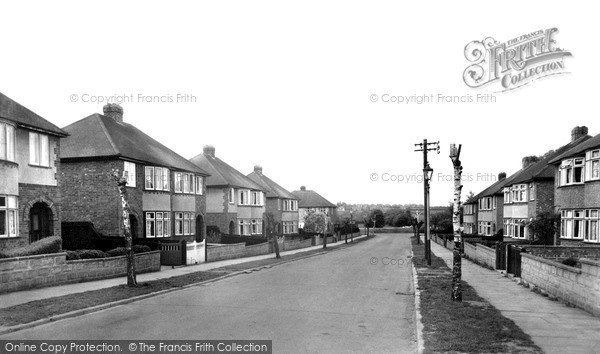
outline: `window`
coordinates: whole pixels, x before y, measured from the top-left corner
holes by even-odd
[[[504,197],[504,204],[510,204],[512,202],[511,197],[511,191],[509,187],[503,189]]]
[[[479,222],[479,234],[482,235],[487,236],[491,236],[492,234],[492,223],[488,221],[486,222]]]
[[[250,204],[249,195],[249,191],[247,190],[240,190],[239,197],[239,205],[248,205]]]
[[[14,126],[4,123],[0,122],[0,160],[5,160],[15,162],[15,130]]]
[[[497,201],[495,197],[492,197],[493,203],[493,209],[496,209],[497,207]]]
[[[598,220],[599,216],[598,210],[585,210],[585,224],[584,241],[597,243],[600,242],[598,235],[599,229],[598,231],[599,224]]]
[[[175,235],[195,235],[195,214],[187,212],[175,212]]]
[[[199,195],[202,195],[203,193],[203,185],[204,177],[200,176],[195,176],[195,193]]]
[[[526,221],[525,219],[505,219],[505,228],[508,228],[508,232],[507,236],[510,236],[514,238],[519,238],[523,239],[527,236],[526,235],[525,229]]]
[[[535,187],[534,183],[531,183],[529,186],[529,199],[530,201],[534,201],[535,199]]]
[[[600,150],[595,150],[586,152],[586,161],[585,165],[586,177],[586,181],[596,180],[600,180]]]
[[[286,211],[297,211],[298,204],[297,200],[283,200],[283,210]]]
[[[586,214],[591,219],[592,212],[587,213],[583,210],[561,210],[561,232],[560,236],[563,238],[576,239],[582,239],[584,238],[586,222],[584,218]]]
[[[170,172],[167,168],[159,167],[145,166],[145,189],[150,190],[162,190],[166,191],[170,190],[169,181]]]
[[[487,197],[479,199],[479,209],[482,210],[492,210],[492,208],[494,208],[493,200],[496,198],[491,197]]]
[[[528,188],[526,184],[520,184],[512,186],[511,191],[511,198],[512,202],[526,202],[527,200],[527,188]]]
[[[30,132],[29,135],[30,161],[30,165],[49,167],[50,156],[49,153],[49,140],[47,135],[43,134],[36,133]]]
[[[136,187],[136,171],[135,167],[136,167],[135,163],[134,163],[126,161],[124,163],[124,171],[123,176],[126,178],[127,182],[127,187]]]
[[[146,237],[170,237],[170,212],[146,212]]]
[[[251,223],[249,219],[241,219],[238,221],[239,225],[239,233],[240,235],[247,236],[251,234],[250,225]]]
[[[286,234],[290,234],[297,233],[298,227],[297,222],[291,221],[286,221],[288,222],[283,222],[283,233]]]
[[[561,186],[568,185],[583,183],[584,158],[575,158],[573,159],[563,160],[559,169],[559,180]]]
[[[229,204],[234,204],[235,202],[235,190],[234,188],[230,188],[229,191],[229,197],[228,195]]]
[[[8,196],[2,195],[0,198],[0,238],[10,237],[14,237],[18,236],[18,201],[16,196]]]
[[[174,177],[175,193],[198,194],[202,194],[202,187],[198,191],[197,186],[198,181],[196,181],[196,177],[194,174],[178,172],[174,172]]]
[[[512,236],[512,234],[510,226],[510,219],[506,219],[506,217],[503,221],[503,227],[504,225],[503,234],[505,236]]]

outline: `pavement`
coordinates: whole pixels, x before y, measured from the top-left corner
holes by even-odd
[[[485,299],[505,316],[510,319],[526,333],[531,336],[532,340],[546,353],[555,353],[559,354],[590,353],[596,354],[600,353],[600,319],[578,308],[568,307],[559,301],[553,301],[522,286],[498,272],[487,269],[463,258],[462,263],[462,279],[475,289],[479,295]],[[431,248],[433,253],[444,260],[452,270],[452,252],[438,244],[431,242]]]
[[[0,294],[0,308],[4,308],[44,299],[112,287],[120,285],[126,284],[126,277],[119,277],[108,279],[49,287],[15,292]],[[193,265],[176,267],[166,266],[161,266],[161,271],[141,274],[137,274],[136,278],[139,283],[168,278],[192,273],[202,271],[206,271],[228,266],[255,261],[274,258],[275,253],[264,255],[212,262]],[[322,249],[321,245],[299,249],[280,252],[282,256]],[[335,247],[345,243],[343,239],[335,243],[328,243],[326,247]],[[366,235],[354,237],[354,240],[360,239],[366,237]]]
[[[379,234],[374,239],[319,256],[300,261],[290,262],[233,277],[156,296],[104,310],[45,324],[0,336],[0,340],[9,338],[13,340],[80,339],[92,340],[119,339],[140,341],[169,339],[190,340],[224,339],[273,340],[273,352],[342,353],[352,352],[403,353],[415,353],[417,349],[415,318],[414,285],[412,271],[410,237],[396,234]]]

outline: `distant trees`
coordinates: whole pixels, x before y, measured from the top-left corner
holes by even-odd
[[[452,206],[447,207],[444,211],[432,213],[430,217],[430,222],[432,227],[432,231],[439,233],[453,233],[453,219],[452,221],[453,215]]]

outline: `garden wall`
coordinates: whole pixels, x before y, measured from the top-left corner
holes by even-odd
[[[495,269],[496,265],[496,250],[485,246],[480,244],[473,244],[466,242],[463,244],[464,248],[464,254],[466,258],[472,260],[474,262],[492,269]]]
[[[521,279],[527,283],[535,286],[543,290],[549,294],[555,296],[596,316],[600,316],[600,261],[595,261],[584,259],[579,260],[582,266],[581,269],[564,265],[560,263],[529,254],[522,253],[521,274]]]
[[[126,257],[122,256],[96,259],[74,260],[66,261],[66,253],[56,253],[58,254],[40,255],[0,259],[0,293],[24,290],[28,289],[104,279],[117,277],[126,275]],[[146,273],[160,270],[160,250],[146,253],[135,254],[136,273]]]
[[[525,246],[527,253],[544,258],[548,259],[561,260],[573,257],[577,259],[583,258],[592,259],[600,259],[600,247],[590,247],[568,246],[550,246],[530,245]]]

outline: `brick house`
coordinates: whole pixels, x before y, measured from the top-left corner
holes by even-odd
[[[313,190],[307,190],[305,186],[301,186],[300,190],[293,191],[292,193],[298,200],[299,222],[299,228],[303,228],[305,219],[309,212],[320,212],[325,214],[328,218],[328,225],[327,232],[332,232],[334,224],[338,222],[337,211],[337,206],[329,201]]]
[[[116,184],[111,175],[111,170],[119,170],[128,177],[127,188],[131,212],[129,216],[133,238],[181,239],[202,241],[205,234],[206,201],[205,186],[206,172],[152,138],[134,126],[123,121],[123,108],[116,104],[106,104],[103,109],[103,114],[93,114],[64,128],[70,135],[64,141],[61,153],[61,178],[63,182],[63,222],[87,221],[92,223],[98,232],[108,236],[122,236],[123,232],[120,196]]]
[[[477,219],[478,196],[476,195],[467,200],[463,205],[462,214],[463,212],[463,233],[467,235],[472,235],[477,234],[477,228],[478,224]]]
[[[503,191],[504,216],[503,214],[504,236],[519,239],[533,239],[533,235],[528,226],[535,218],[546,213],[550,214],[554,212],[555,174],[555,168],[549,162],[563,153],[589,139],[586,127],[577,127],[572,130],[571,141],[567,144],[540,157],[523,157],[523,170],[509,183],[505,184]]]
[[[600,243],[599,231],[600,195],[600,135],[597,135],[561,154],[550,161],[555,171],[554,208],[555,212],[560,213],[561,219],[559,234],[561,244],[596,245]],[[587,128],[581,127],[586,134]]]
[[[249,236],[254,235],[263,235],[263,215],[265,211],[265,192],[263,188],[219,158],[215,156],[215,148],[211,146],[204,146],[203,153],[189,160],[195,165],[211,174],[206,180],[207,192],[207,225],[219,227],[220,232],[235,235]]]
[[[24,246],[48,236],[61,235],[61,199],[59,174],[61,166],[59,160],[61,139],[69,134],[40,116],[1,93],[0,94],[0,178],[1,182],[0,187],[0,250]]]
[[[277,224],[276,229],[276,233],[285,235],[298,233],[299,216],[298,207],[298,199],[291,193],[268,177],[263,174],[262,166],[255,166],[253,172],[246,176],[266,191],[266,212],[273,214]]]
[[[503,217],[502,190],[506,183],[509,183],[517,175],[515,174],[507,178],[506,173],[502,172],[498,174],[498,180],[490,186],[475,196],[471,198],[470,204],[471,203],[476,200],[477,204],[474,211],[477,216],[473,218],[477,223],[476,233],[483,237],[491,237],[496,235],[501,228]]]

